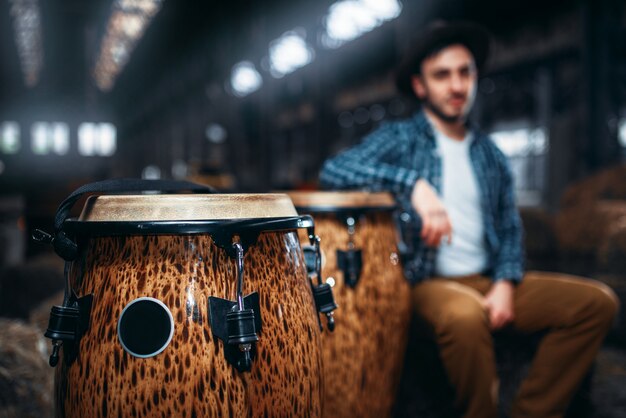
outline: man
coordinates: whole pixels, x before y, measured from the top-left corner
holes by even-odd
[[[324,188],[386,190],[394,193],[402,210],[403,240],[408,248],[403,264],[406,277],[413,285],[413,299],[416,312],[431,328],[449,378],[456,390],[456,405],[468,418],[496,418],[498,385],[491,332],[507,327],[523,333],[545,332],[528,375],[521,385],[512,407],[511,417],[545,418],[561,417],[590,366],[618,310],[618,300],[607,286],[595,281],[563,275],[523,271],[522,227],[515,203],[511,174],[505,157],[487,136],[468,124],[467,117],[475,98],[478,71],[488,56],[489,37],[484,29],[466,22],[440,23],[429,25],[399,69],[396,82],[401,90],[415,94],[422,103],[422,110],[407,120],[385,124],[365,138],[363,143],[327,161],[319,178]]]

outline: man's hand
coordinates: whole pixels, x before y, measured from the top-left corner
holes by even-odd
[[[411,202],[413,207],[420,216],[422,220],[422,226],[421,237],[429,247],[438,247],[442,238],[447,237],[449,243],[452,238],[452,227],[446,210],[443,204],[432,187],[427,181],[420,179],[415,184],[411,197]]]
[[[492,330],[497,330],[503,327],[513,321],[514,317],[513,303],[514,285],[509,281],[501,280],[496,282],[485,296],[484,303],[489,316],[490,324]]]

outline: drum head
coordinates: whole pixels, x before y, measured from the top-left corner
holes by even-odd
[[[149,222],[172,221],[229,220],[260,218],[276,218],[297,216],[297,212],[288,196],[283,194],[171,194],[169,195],[116,195],[92,196],[88,199],[78,220],[82,222]]]
[[[299,211],[322,212],[330,212],[346,210],[393,210],[396,205],[395,201],[390,193],[380,192],[342,191],[330,192],[297,192],[287,192],[294,205]]]

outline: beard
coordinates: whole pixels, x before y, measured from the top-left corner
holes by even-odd
[[[423,100],[423,105],[427,107],[430,111],[443,121],[447,123],[453,123],[464,122],[467,116],[468,112],[464,110],[454,115],[450,115],[444,112],[442,107],[433,102],[427,95]],[[464,95],[459,97],[467,101],[469,99]]]

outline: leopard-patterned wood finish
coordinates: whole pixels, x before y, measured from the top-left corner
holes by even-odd
[[[342,271],[338,269],[336,261],[336,249],[346,250],[348,246],[348,232],[344,221],[335,214],[313,213],[317,234],[321,239],[321,247],[323,255],[322,278],[333,277],[336,283],[333,288],[335,299],[339,306],[335,313],[336,330],[332,333],[324,332],[322,336],[322,347],[324,362],[324,417],[330,418],[367,417],[389,417],[392,413],[403,365],[411,312],[409,286],[403,275],[396,248],[396,238],[390,212],[372,212],[356,219],[354,242],[356,249],[361,249],[363,264],[358,284],[353,289],[345,285]],[[300,234],[301,243],[307,244],[304,234]],[[301,213],[311,213],[302,208]]]
[[[169,417],[320,417],[322,407],[322,362],[320,329],[297,235],[292,232],[264,232],[245,254],[244,294],[259,291],[261,315],[263,323],[251,372],[239,372],[224,359],[223,342],[212,335],[208,314],[208,296],[236,300],[236,262],[213,243],[210,235],[162,235],[89,238],[82,246],[82,258],[74,264],[71,279],[74,290],[79,296],[94,293],[90,327],[81,340],[77,358],[72,362],[60,361],[56,376],[57,416],[80,417],[127,417],[146,416]],[[124,307],[133,300],[144,296],[159,299],[170,309],[174,319],[174,336],[163,352],[151,358],[138,358],[127,353],[118,341],[117,322]]]

